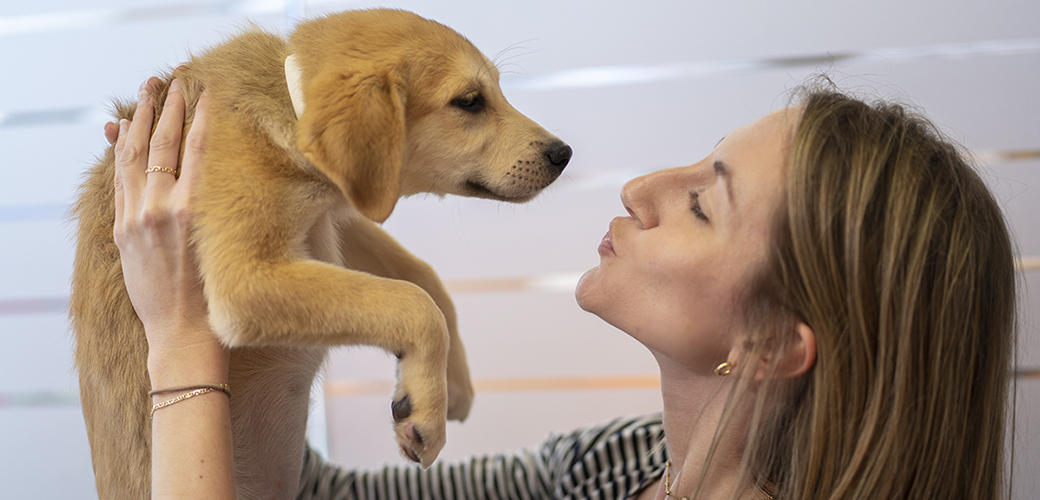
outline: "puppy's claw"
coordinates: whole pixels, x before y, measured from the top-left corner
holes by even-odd
[[[403,444],[399,444],[400,448],[403,455],[410,460],[416,463],[421,463],[419,458],[415,451]]]
[[[403,433],[403,437],[399,438],[399,446],[403,455],[410,460],[420,465],[424,468],[428,468],[432,463],[434,457],[430,457],[426,460],[421,459],[421,455],[426,449],[423,441],[423,437],[413,423],[404,424]]]

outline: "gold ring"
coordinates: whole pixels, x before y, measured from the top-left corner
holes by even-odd
[[[167,167],[157,166],[151,166],[145,170],[145,173],[160,172],[164,172],[176,175],[176,170]]]

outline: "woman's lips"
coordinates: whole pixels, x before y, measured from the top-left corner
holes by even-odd
[[[607,232],[604,236],[598,248],[598,252],[602,255],[615,255],[615,254],[612,242],[612,230],[613,222],[612,220]]]

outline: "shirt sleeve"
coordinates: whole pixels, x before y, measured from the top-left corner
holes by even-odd
[[[660,448],[657,444],[664,435],[653,425],[660,422],[658,417],[621,419],[569,433],[550,436],[541,446],[502,454],[473,457],[450,463],[438,462],[426,470],[411,466],[390,466],[369,470],[343,469],[329,464],[310,448],[306,450],[297,500],[542,500],[572,498],[589,498],[591,493],[606,488],[617,492],[605,498],[625,498],[654,473],[653,468],[664,463]]]

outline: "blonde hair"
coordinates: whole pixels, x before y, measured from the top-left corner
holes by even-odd
[[[788,164],[786,198],[776,215],[769,261],[752,282],[746,294],[751,357],[782,351],[794,335],[795,322],[805,322],[815,332],[817,352],[814,368],[798,379],[766,381],[775,387],[748,391],[748,382],[736,384],[730,406],[744,394],[755,394],[754,417],[742,468],[746,478],[771,487],[777,499],[993,499],[1007,496],[1004,447],[1015,320],[1015,275],[1011,241],[1000,208],[965,156],[928,121],[893,103],[869,104],[819,86],[803,90],[800,102],[804,112],[793,138]]]

